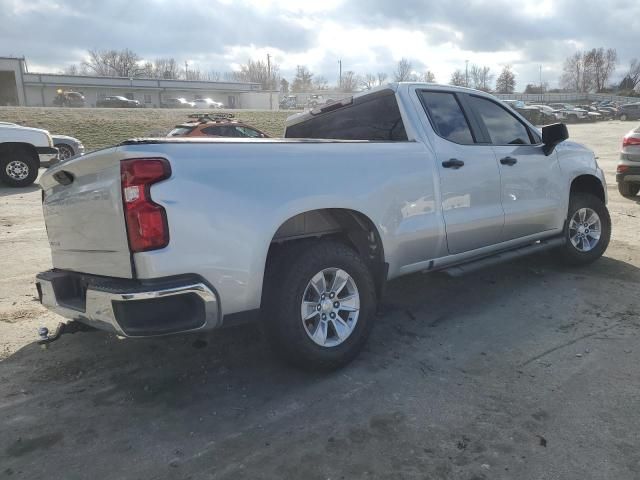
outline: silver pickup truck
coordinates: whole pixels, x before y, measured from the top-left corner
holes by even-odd
[[[553,249],[558,258],[572,264],[586,264],[599,258],[608,246],[611,230],[604,176],[591,150],[567,140],[567,128],[560,123],[537,129],[492,96],[472,89],[400,82],[289,118],[284,139],[136,139],[74,159],[52,168],[42,175],[43,207],[54,269],[37,275],[37,286],[43,305],[65,316],[129,338],[208,330],[257,317],[279,353],[301,367],[335,368],[356,357],[374,324],[376,304],[387,280],[414,272],[444,270],[455,275],[526,254]]]

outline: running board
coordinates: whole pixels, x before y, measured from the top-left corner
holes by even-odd
[[[522,247],[511,250],[501,252],[491,256],[443,269],[443,272],[452,277],[459,277],[472,272],[491,266],[518,258],[526,256],[559,247],[565,244],[565,240],[563,236],[541,241]]]

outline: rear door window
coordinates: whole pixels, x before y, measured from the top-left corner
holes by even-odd
[[[290,138],[303,138],[328,139],[390,141],[408,141],[403,122],[394,92],[390,91],[384,91],[370,98],[354,99],[353,103],[325,113],[321,113],[299,123],[287,127],[285,137]]]
[[[420,95],[423,105],[426,110],[435,131],[439,136],[448,140],[460,144],[474,144],[474,139],[469,124],[459,103],[453,93],[430,91],[421,91]]]
[[[505,109],[494,102],[485,98],[469,95],[469,102],[484,124],[487,130],[491,140],[494,145],[505,145],[532,144],[529,133],[529,129],[519,120]]]

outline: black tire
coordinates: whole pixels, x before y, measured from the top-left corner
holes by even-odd
[[[59,160],[64,160],[71,157],[75,155],[75,153],[73,149],[69,145],[63,144],[57,144],[56,143],[55,148],[57,148],[59,152],[58,157]]]
[[[24,148],[12,148],[14,149],[4,151],[0,153],[0,180],[8,186],[17,188],[29,186],[34,183],[38,175],[39,162],[39,158]]]
[[[362,349],[369,335],[375,319],[376,299],[376,291],[371,271],[356,252],[345,244],[331,240],[309,242],[305,241],[297,242],[283,249],[269,267],[265,280],[263,303],[265,307],[264,324],[266,335],[278,355],[293,366],[308,370],[332,370],[345,365],[354,359]],[[351,333],[342,343],[334,346],[320,346],[312,340],[303,323],[301,313],[303,296],[311,279],[318,273],[328,268],[339,268],[348,273],[355,283],[359,295],[360,305],[359,315]]]
[[[566,243],[556,251],[557,255],[560,260],[566,264],[579,266],[589,264],[601,257],[607,249],[610,240],[611,230],[611,219],[607,208],[603,201],[594,195],[585,193],[574,193],[570,198],[568,214],[564,232]],[[578,211],[584,208],[592,209],[599,217],[601,226],[600,231],[600,237],[595,245],[588,251],[582,251],[572,244],[571,237],[572,233],[569,226],[571,220]]]
[[[636,184],[627,182],[618,182],[618,188],[619,192],[623,197],[628,198],[635,198],[640,191],[640,184]]]

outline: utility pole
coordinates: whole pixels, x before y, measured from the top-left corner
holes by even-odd
[[[338,60],[339,68],[339,89],[342,90],[342,59]]]
[[[465,86],[468,87],[469,87],[468,67],[468,60],[465,60]]]
[[[273,102],[272,93],[273,87],[271,83],[271,66],[270,59],[271,57],[269,53],[267,53],[267,85],[269,89],[270,93],[270,110],[273,110]]]
[[[542,74],[542,65],[540,65],[539,68],[540,87],[540,100],[543,101],[543,97],[544,93],[543,91]]]

